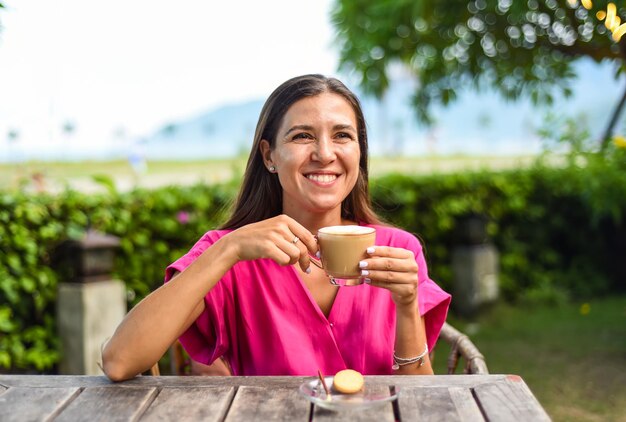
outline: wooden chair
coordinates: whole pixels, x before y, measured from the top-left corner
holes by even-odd
[[[187,367],[189,363],[188,359],[182,347],[181,343],[177,340],[170,348],[169,350],[171,373],[175,375],[188,375]],[[153,376],[160,376],[159,362],[157,362],[150,368],[150,374]]]
[[[451,348],[448,358],[447,363],[448,374],[455,374],[457,367],[460,356],[465,360],[465,366],[463,369],[463,374],[489,374],[485,359],[476,346],[472,342],[467,335],[462,333],[446,322],[442,328],[440,335],[440,339],[446,342]],[[431,354],[431,359],[434,357]]]
[[[210,365],[204,365],[190,359],[184,350],[181,343],[177,340],[169,349],[170,361],[170,372],[174,375],[197,375],[220,376],[225,376],[232,375],[232,371],[229,365],[224,359],[220,358]],[[150,374],[154,376],[160,376],[159,365],[157,361],[150,369]]]

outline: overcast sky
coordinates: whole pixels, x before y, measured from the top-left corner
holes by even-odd
[[[217,1],[111,0],[104,2],[89,0],[2,0],[7,8],[0,11],[0,144],[0,160],[50,151],[74,152],[125,148],[135,140],[150,135],[167,124],[183,120],[225,104],[266,97],[273,89],[288,78],[305,73],[336,74],[339,53],[333,45],[334,31],[330,22],[330,9],[334,0],[225,0]],[[613,78],[608,66],[583,65],[575,90],[576,100],[566,100],[565,105],[579,104],[582,111],[612,110],[614,102],[606,106],[607,97],[618,97],[622,88]],[[439,130],[444,141],[453,137],[450,126],[471,124],[469,113],[479,111],[487,103],[470,96],[456,105],[467,118],[463,122],[444,116]],[[504,133],[481,126],[477,136],[487,139],[517,136],[524,143],[529,130]],[[526,118],[520,114],[523,104],[511,106],[520,126],[527,127]],[[63,127],[68,121],[75,126],[73,135],[64,134]],[[452,140],[461,145],[472,144],[465,135]],[[19,135],[16,142],[9,143],[7,133],[15,130]],[[528,105],[529,113],[535,117],[544,115]],[[596,121],[596,129],[604,127],[604,118]],[[447,112],[454,116],[454,105]]]
[[[0,12],[0,21],[3,27],[0,33],[0,147],[6,146],[7,133],[11,130],[19,131],[19,144],[44,148],[52,146],[63,136],[60,129],[67,120],[75,124],[75,137],[95,144],[109,142],[114,133],[124,129],[127,136],[141,136],[180,118],[208,110],[220,104],[267,96],[278,84],[293,76],[306,73],[335,74],[339,53],[332,48],[333,33],[329,16],[331,0],[200,1],[116,0],[101,2],[90,0],[4,0],[6,8]]]

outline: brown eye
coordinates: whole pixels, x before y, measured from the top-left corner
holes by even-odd
[[[310,140],[315,139],[309,133],[303,132],[301,133],[295,134],[292,139],[295,140]]]
[[[354,139],[352,135],[350,133],[344,132],[340,132],[334,137],[340,142],[346,142]]]

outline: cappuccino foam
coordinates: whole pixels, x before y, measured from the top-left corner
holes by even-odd
[[[346,225],[344,226],[332,226],[321,228],[317,232],[332,235],[362,235],[372,233],[376,230],[370,227],[366,227],[353,225]]]

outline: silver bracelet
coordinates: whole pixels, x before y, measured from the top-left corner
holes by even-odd
[[[392,370],[398,370],[402,366],[419,362],[418,368],[424,364],[424,359],[428,352],[428,346],[426,343],[424,352],[416,357],[410,358],[402,358],[397,356],[394,350],[393,357],[393,361]]]

